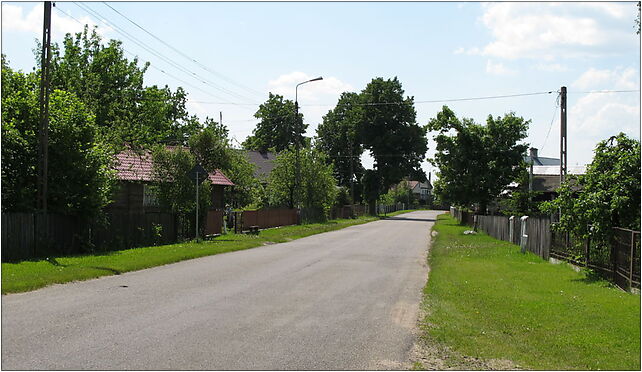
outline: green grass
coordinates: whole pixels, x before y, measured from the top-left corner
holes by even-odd
[[[458,225],[456,221],[447,215],[441,215],[433,229],[439,233],[434,241],[429,259],[431,270],[429,281],[424,291],[424,305],[427,315],[422,327],[425,339],[446,345],[456,352],[479,358],[510,360],[525,369],[566,370],[577,369],[640,370],[640,296],[623,292],[602,281],[594,280],[584,272],[578,273],[565,264],[553,265],[532,254],[521,254],[518,246],[494,239],[482,233],[475,235],[463,235],[463,231],[471,228]]]
[[[90,255],[59,257],[42,260],[23,261],[18,263],[2,263],[2,294],[30,291],[53,284],[95,278],[108,275],[117,275],[125,272],[139,270],[189,259],[261,246],[267,243],[282,243],[311,235],[344,228],[350,226],[369,222],[379,219],[378,217],[364,216],[354,219],[342,219],[319,223],[268,229],[261,231],[259,235],[229,234],[218,237],[211,241],[178,243],[170,245],[136,248]],[[409,212],[401,211],[387,216]]]

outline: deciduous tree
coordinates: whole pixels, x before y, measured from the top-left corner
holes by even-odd
[[[261,151],[271,151],[280,152],[295,144],[298,139],[302,145],[304,141],[302,138],[307,126],[306,124],[300,125],[295,125],[295,104],[290,100],[285,100],[282,96],[269,93],[269,97],[267,101],[259,106],[258,110],[254,116],[260,120],[253,132],[253,134],[244,141],[243,146],[247,149]],[[303,122],[303,115],[299,113],[299,123]]]
[[[439,168],[438,179],[434,186],[434,191],[442,201],[460,206],[469,207],[476,203],[484,214],[488,203],[498,197],[503,190],[519,175],[519,171],[525,167],[523,157],[528,146],[520,143],[527,135],[528,126],[530,122],[512,113],[499,117],[488,116],[486,125],[477,124],[471,119],[458,119],[453,111],[444,105],[442,111],[428,123],[428,130],[438,132],[434,137],[436,144],[436,155],[429,161]]]
[[[317,127],[317,140],[315,144],[316,148],[328,155],[328,161],[333,164],[334,176],[339,185],[350,189],[352,185],[355,190],[355,199],[360,200],[362,186],[360,181],[363,176],[364,169],[360,157],[363,152],[363,147],[358,135],[363,113],[358,93],[343,92],[335,108],[329,111],[323,118],[323,122]]]
[[[374,78],[360,94],[360,103],[362,107],[363,113],[359,127],[359,136],[364,149],[370,150],[376,170],[375,174],[380,180],[380,191],[387,190],[407,176],[423,181],[427,178],[421,167],[427,148],[426,128],[418,125],[416,121],[416,112],[414,108],[414,101],[412,97],[404,97],[404,91],[399,81],[396,77],[392,79]]]
[[[636,230],[640,229],[640,197],[641,193],[640,174],[640,141],[631,138],[621,133],[599,143],[594,150],[594,157],[585,174],[579,176],[575,179],[571,178],[560,186],[558,198],[543,204],[543,210],[548,213],[560,214],[559,229],[570,232],[575,238],[583,239],[589,236],[589,225],[592,225],[592,239],[602,243],[608,243],[612,235],[612,227],[621,227]]]

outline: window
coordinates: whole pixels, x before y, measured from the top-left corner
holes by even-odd
[[[159,206],[157,194],[157,189],[153,186],[145,184],[143,186],[143,206]]]

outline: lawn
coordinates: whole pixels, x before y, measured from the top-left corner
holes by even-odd
[[[513,361],[519,368],[553,370],[640,370],[640,296],[624,292],[583,272],[577,272],[565,264],[551,264],[530,253],[521,254],[518,246],[494,239],[482,233],[464,236],[463,231],[471,228],[460,225],[448,215],[441,215],[433,229],[439,233],[433,243],[429,257],[430,277],[424,292],[423,307],[427,314],[422,325],[422,333],[425,340],[446,346],[457,353],[487,360],[496,359]]]
[[[108,275],[117,275],[125,272],[139,270],[189,259],[262,246],[268,243],[279,243],[293,240],[316,234],[344,228],[350,226],[369,222],[379,219],[378,217],[365,216],[354,219],[344,219],[334,220],[323,223],[289,226],[264,230],[258,235],[234,234],[223,235],[210,241],[190,242],[168,245],[137,248],[96,254],[50,258],[46,260],[23,261],[18,263],[2,263],[2,294],[30,291],[53,284],[95,278]],[[387,215],[391,216],[410,211],[400,211]]]

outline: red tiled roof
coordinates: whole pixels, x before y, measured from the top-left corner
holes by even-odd
[[[147,152],[138,153],[131,150],[126,150],[116,155],[116,163],[117,179],[125,181],[142,181],[147,182],[154,181],[152,169],[153,168],[151,154]],[[223,172],[217,169],[215,171],[209,174],[208,178],[214,185],[233,186],[234,184]]]

